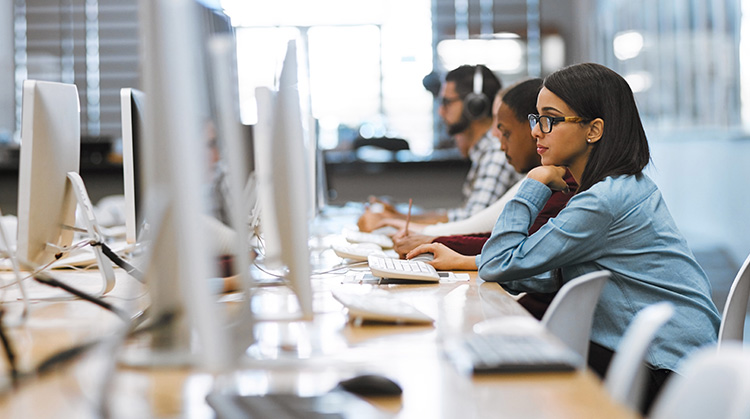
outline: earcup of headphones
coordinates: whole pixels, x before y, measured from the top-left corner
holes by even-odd
[[[490,106],[491,106],[490,102],[484,94],[480,93],[479,94],[471,92],[472,93],[467,94],[463,100],[464,106],[464,112],[469,119],[472,120],[478,119],[489,115]]]

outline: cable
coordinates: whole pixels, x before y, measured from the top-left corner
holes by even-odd
[[[12,346],[10,341],[7,336],[5,332],[5,328],[4,323],[2,319],[5,314],[4,308],[0,305],[0,339],[2,342],[3,348],[7,358],[11,371],[11,379],[14,386],[18,384],[19,377],[19,373],[17,367],[15,353]]]
[[[92,245],[101,247],[104,254],[106,256],[114,263],[118,266],[126,271],[130,275],[141,283],[145,283],[144,274],[139,270],[135,267],[127,262],[109,248],[109,246],[102,242],[93,242]]]
[[[33,275],[33,277],[36,281],[46,285],[59,288],[74,295],[75,296],[100,306],[101,307],[112,312],[125,321],[130,321],[129,315],[120,309],[99,298],[90,295],[56,279],[43,272],[38,272]]]

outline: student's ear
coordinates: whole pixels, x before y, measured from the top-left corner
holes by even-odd
[[[604,122],[602,118],[595,118],[589,125],[589,130],[587,134],[587,142],[593,144],[600,140],[603,134]]]

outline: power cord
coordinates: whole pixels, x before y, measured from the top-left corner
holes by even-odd
[[[120,309],[99,298],[90,295],[52,277],[48,274],[44,272],[38,272],[33,275],[33,277],[36,281],[49,286],[59,288],[69,293],[86,301],[88,301],[112,312],[125,321],[130,321],[130,317],[127,313]]]
[[[130,264],[114,252],[106,243],[99,241],[95,242],[92,242],[92,246],[97,246],[101,247],[102,251],[111,261],[124,270],[130,275],[141,283],[145,283],[144,274],[134,266]]]

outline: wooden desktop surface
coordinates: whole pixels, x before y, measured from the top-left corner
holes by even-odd
[[[263,394],[271,392],[292,392],[303,395],[322,394],[332,389],[341,380],[365,372],[383,374],[399,382],[404,390],[402,396],[366,399],[385,412],[399,418],[476,418],[499,417],[526,418],[625,418],[638,416],[610,400],[598,379],[592,372],[518,374],[473,376],[459,372],[442,354],[443,342],[471,331],[473,325],[485,319],[504,316],[529,316],[498,284],[476,281],[476,273],[470,273],[470,280],[420,285],[385,285],[358,279],[357,274],[333,273],[315,276],[314,318],[312,322],[290,321],[269,321],[256,324],[257,343],[252,346],[234,374],[218,376],[196,367],[147,369],[117,366],[113,380],[106,386],[107,369],[114,364],[116,350],[110,346],[95,349],[70,364],[42,377],[25,383],[16,389],[5,388],[0,397],[0,418],[102,417],[101,405],[114,418],[214,417],[214,413],[205,401],[205,396],[216,382],[226,383],[244,394]],[[112,314],[90,303],[77,301],[34,303],[30,319],[22,325],[10,328],[9,335],[17,353],[19,369],[28,370],[53,353],[88,340],[111,337],[122,322]],[[339,288],[355,292],[383,291],[409,302],[436,319],[434,326],[415,326],[373,324],[355,325],[348,321],[344,309],[331,295],[330,290]],[[253,298],[253,308],[271,317],[294,309],[296,302],[287,287],[267,287]],[[106,300],[134,312],[144,305],[146,288],[119,270],[117,286]],[[96,272],[58,274],[82,286],[100,281]],[[18,316],[19,305],[9,287],[3,300],[9,316]],[[316,255],[318,264],[331,266],[332,251],[322,251]],[[231,295],[224,298],[230,307],[237,298]],[[2,366],[7,375],[8,365],[3,355]]]

